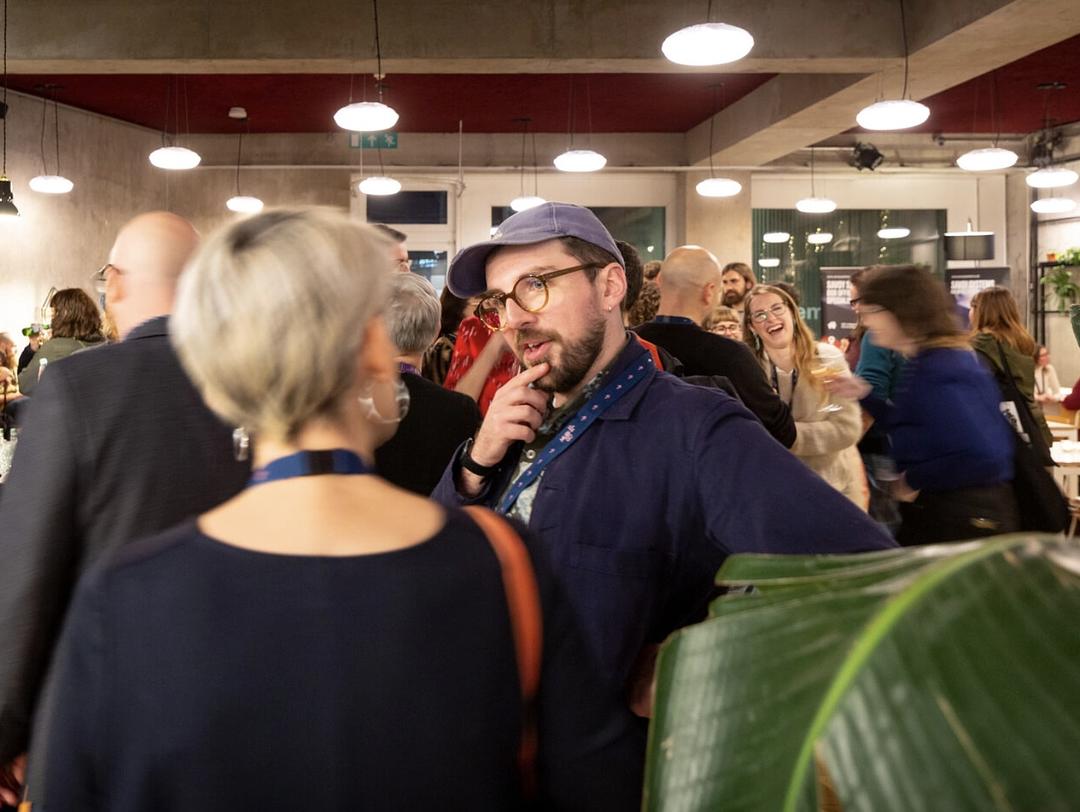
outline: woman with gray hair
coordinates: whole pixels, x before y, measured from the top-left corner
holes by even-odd
[[[398,369],[410,398],[410,408],[394,436],[376,451],[376,467],[380,475],[395,485],[425,496],[431,493],[460,445],[473,435],[481,422],[481,415],[475,401],[466,395],[446,389],[422,377],[420,371],[425,352],[436,338],[441,323],[441,306],[434,289],[426,279],[414,273],[399,273],[391,277],[385,317],[391,340],[398,350]]]
[[[527,775],[538,775],[537,801],[546,808],[635,809],[642,769],[629,713],[611,715],[614,699],[595,676],[573,619],[543,563],[494,514],[448,511],[372,475],[373,451],[400,418],[395,353],[382,316],[391,273],[383,237],[329,209],[271,210],[233,224],[209,239],[182,279],[171,331],[183,364],[212,409],[251,434],[255,469],[249,487],[227,503],[151,539],[123,547],[81,583],[58,652],[56,706],[50,721],[45,791],[51,808],[124,812],[151,809],[521,809]],[[543,628],[517,623],[532,603]],[[529,730],[541,733],[535,760],[528,757]],[[283,333],[289,338],[277,353],[264,351]]]

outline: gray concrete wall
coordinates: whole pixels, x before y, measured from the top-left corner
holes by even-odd
[[[14,334],[37,318],[38,308],[50,287],[88,287],[89,276],[104,263],[118,227],[139,212],[159,208],[165,204],[165,174],[150,165],[146,156],[159,144],[159,136],[153,132],[69,108],[60,109],[61,171],[76,183],[73,192],[58,197],[31,192],[27,182],[42,171],[40,148],[41,101],[8,91],[7,171],[21,216],[13,220],[0,220],[0,330]],[[55,173],[51,110],[47,141],[50,173]],[[23,336],[13,335],[21,346]]]

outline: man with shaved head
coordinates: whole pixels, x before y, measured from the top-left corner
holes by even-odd
[[[790,448],[796,438],[796,427],[788,407],[770,386],[762,369],[747,346],[741,342],[711,333],[702,327],[722,293],[722,277],[720,265],[713,253],[699,246],[689,245],[676,248],[664,259],[657,281],[661,297],[658,313],[654,320],[635,329],[640,336],[662,348],[682,362],[684,374],[688,376],[721,376],[728,379],[745,405],[758,419],[775,439]]]
[[[101,556],[123,544],[204,511],[238,492],[246,481],[249,466],[234,459],[231,431],[211,414],[183,372],[169,342],[167,325],[180,275],[198,245],[198,235],[188,221],[171,213],[155,212],[138,216],[120,230],[106,263],[95,277],[122,341],[109,346],[78,353],[50,366],[37,387],[0,505],[0,753],[0,799],[12,803],[29,737],[36,707],[39,720],[49,707],[45,685],[52,650],[78,576]],[[40,766],[43,741],[35,737],[30,770]]]

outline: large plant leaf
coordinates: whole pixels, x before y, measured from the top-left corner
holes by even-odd
[[[644,808],[660,810],[817,810],[819,769],[831,778],[844,811],[905,812],[916,810],[1074,810],[1080,803],[1080,624],[1080,552],[1075,544],[1056,537],[1008,536],[981,542],[907,549],[865,556],[825,557],[732,557],[720,573],[721,583],[756,586],[751,594],[734,594],[714,602],[711,619],[674,634],[663,648],[657,667],[658,693],[649,746]]]

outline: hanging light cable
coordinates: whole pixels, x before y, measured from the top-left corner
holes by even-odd
[[[811,157],[810,163],[811,175],[811,196],[797,201],[795,205],[796,209],[803,213],[828,213],[834,211],[838,205],[833,200],[826,197],[817,197],[815,187],[815,147],[810,147]]]
[[[744,29],[730,24],[712,22],[712,0],[708,2],[706,22],[685,27],[669,35],[661,45],[662,52],[668,60],[680,65],[703,66],[726,64],[742,59],[751,51],[755,43],[752,35]]]
[[[527,195],[525,189],[525,166],[526,144],[531,117],[523,117],[515,120],[523,124],[520,171],[520,195],[511,201],[510,206],[516,213],[546,203],[544,199],[535,194]],[[536,170],[535,161],[535,137],[533,143],[533,159],[534,179]]]
[[[337,111],[334,116],[335,123],[343,129],[359,132],[374,132],[386,130],[394,126],[400,118],[398,112],[383,102],[385,86],[381,60],[381,44],[377,0],[372,0],[375,46],[377,63],[376,86],[378,97],[378,102],[367,102],[365,93],[365,100],[357,103],[352,102],[350,84],[350,103]]]
[[[716,177],[716,171],[714,163],[714,139],[715,119],[724,108],[717,104],[718,91],[723,92],[723,82],[713,88],[713,112],[710,117],[709,140],[709,155],[710,177],[696,184],[696,192],[703,197],[730,197],[739,194],[743,188],[740,183],[730,178]]]
[[[570,141],[568,150],[555,157],[554,164],[557,169],[567,172],[584,173],[598,171],[606,165],[607,159],[601,154],[589,148],[581,149],[574,149],[574,77],[570,76],[569,108],[569,135]],[[591,108],[589,114],[590,120],[589,133],[591,142]],[[591,107],[591,96],[586,102]],[[588,93],[588,82],[585,87]]]
[[[43,173],[30,179],[29,186],[33,191],[46,194],[65,194],[70,192],[74,185],[72,181],[61,175],[60,170],[59,128],[58,119],[58,103],[53,99],[55,133],[56,161],[56,174],[49,174],[46,157],[45,140],[47,113],[50,97],[56,85],[45,85],[41,87],[46,93],[42,100],[42,113],[41,136],[40,142]]]
[[[1053,166],[1054,135],[1052,130],[1050,114],[1051,92],[1065,89],[1066,85],[1060,82],[1051,82],[1038,85],[1038,89],[1044,92],[1043,130],[1035,147],[1044,146],[1045,152],[1039,157],[1033,157],[1032,163],[1037,167],[1036,171],[1026,176],[1025,181],[1028,186],[1036,189],[1068,187],[1080,180],[1080,175],[1067,167]]]
[[[2,160],[0,160],[0,218],[11,218],[19,216],[19,212],[14,203],[10,180],[6,174],[6,131],[7,115],[9,108],[7,102],[7,42],[8,20],[8,0],[3,0],[4,17],[2,35],[2,65],[3,99],[0,103],[0,124],[2,124]]]
[[[912,128],[925,122],[931,113],[927,106],[908,98],[909,72],[909,47],[906,26],[906,18],[904,0],[899,0],[904,57],[903,87],[900,99],[879,100],[861,110],[856,117],[857,124],[865,129],[879,131],[888,131]]]

